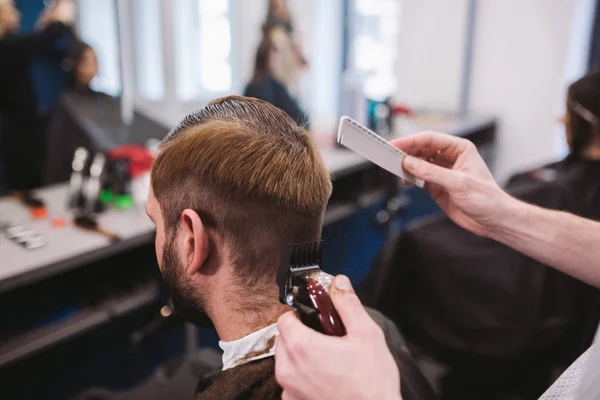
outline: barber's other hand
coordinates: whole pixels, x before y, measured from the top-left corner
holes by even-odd
[[[277,339],[275,358],[275,373],[277,382],[283,387],[283,400],[296,399],[310,400],[331,399],[400,399],[400,378],[398,368],[387,346],[383,332],[367,313],[354,292],[348,278],[344,276],[336,276],[330,289],[331,298],[346,328],[347,335],[343,337],[326,336],[303,325],[293,312],[289,312],[280,317],[278,323],[279,335]]]
[[[73,0],[58,0],[54,12],[53,19],[66,25],[70,25],[74,24],[76,16],[76,8],[75,4]]]
[[[513,199],[499,187],[473,143],[465,139],[441,133],[423,132],[414,135],[394,140],[393,144],[411,156],[404,157],[403,167],[417,177],[427,182],[426,187],[429,192],[440,208],[458,225],[476,234],[483,236],[488,236],[498,224],[504,212],[504,206]]]
[[[76,13],[76,7],[73,0],[57,0],[56,2],[44,9],[35,26],[39,29],[44,29],[49,24],[55,22],[60,22],[66,25],[70,25],[74,24]]]

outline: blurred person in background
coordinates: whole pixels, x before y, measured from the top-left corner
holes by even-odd
[[[579,214],[594,219],[600,219],[600,164],[600,72],[591,72],[570,85],[567,92],[566,105],[566,114],[559,120],[564,124],[566,140],[569,148],[569,154],[563,160],[529,171],[512,176],[507,185],[507,190],[518,192],[533,184],[541,184],[545,182],[562,181],[568,181],[570,190],[575,197],[583,202],[584,209]]]
[[[70,71],[69,80],[69,86],[71,90],[81,93],[97,93],[92,90],[90,86],[92,81],[99,72],[97,56],[93,48],[86,43],[79,41],[75,41],[72,45],[67,60],[67,67]]]
[[[265,101],[275,106],[284,111],[294,120],[300,125],[308,129],[308,116],[302,110],[283,83],[275,77],[274,70],[277,63],[277,59],[281,56],[278,50],[269,39],[264,38],[257,50],[255,61],[254,75],[246,87],[244,92],[244,96],[257,98]]]
[[[36,93],[28,68],[31,60],[52,48],[59,38],[73,34],[71,27],[75,16],[74,3],[69,0],[60,0],[45,9],[37,22],[35,33],[19,34],[21,16],[15,5],[13,0],[0,0],[0,89],[0,112],[1,116],[0,127],[0,157],[3,163],[9,190],[28,190],[42,185],[41,170],[44,146],[42,123],[37,115],[36,104]]]
[[[600,72],[596,71],[588,74],[571,85],[568,90],[567,97],[567,112],[565,116],[566,133],[567,141],[571,150],[571,156],[579,158],[593,160],[600,160]]]
[[[93,48],[89,45],[79,40],[74,40],[64,64],[69,73],[68,82],[68,90],[61,95],[49,118],[45,133],[46,149],[45,153],[43,178],[46,185],[67,181],[71,173],[71,161],[76,148],[81,147],[90,148],[94,147],[84,123],[91,116],[108,109],[113,105],[116,99],[104,93],[93,90],[90,85],[99,71],[97,56]]]
[[[288,5],[287,0],[269,0],[266,21],[263,26],[263,33],[264,37],[269,39],[280,53],[280,55],[274,63],[272,72],[277,79],[284,84],[291,93],[298,96],[298,79],[301,71],[307,67],[308,63],[295,34],[295,28]]]

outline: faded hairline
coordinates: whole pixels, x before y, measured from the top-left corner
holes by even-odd
[[[258,136],[240,123],[213,121],[204,124],[184,129],[176,135],[163,143],[155,164],[154,170],[173,178],[164,182],[167,186],[175,179],[182,185],[185,176],[176,176],[178,172],[187,174],[205,185],[239,196],[263,197],[272,201],[274,205],[303,212],[319,212],[324,208],[331,193],[331,181],[316,147],[312,141],[307,142],[307,146],[287,143],[264,136]],[[162,197],[162,188],[156,180],[156,173],[152,173],[153,188],[156,198]],[[163,163],[167,157],[170,171],[164,171]]]

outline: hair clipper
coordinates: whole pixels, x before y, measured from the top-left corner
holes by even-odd
[[[322,333],[333,336],[343,336],[347,333],[329,295],[329,289],[334,276],[321,271],[322,257],[322,241],[288,244],[278,274],[277,281],[280,292],[280,301],[292,307],[298,311],[301,321],[306,325]]]

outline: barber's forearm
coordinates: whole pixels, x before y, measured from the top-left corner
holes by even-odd
[[[502,213],[503,217],[491,234],[491,238],[507,245],[543,263],[594,286],[600,287],[600,223],[588,220],[563,212],[543,209],[512,198],[506,202]]]

